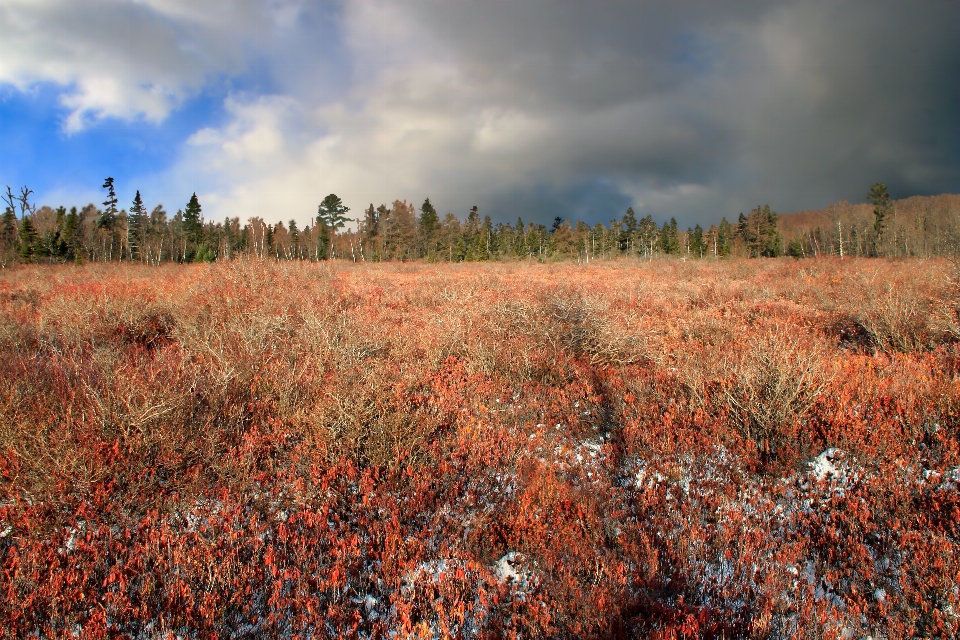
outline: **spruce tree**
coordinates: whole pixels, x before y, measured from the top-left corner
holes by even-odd
[[[438,214],[428,196],[425,200],[420,209],[421,213],[418,222],[419,230],[422,241],[423,255],[432,255],[436,249],[437,241],[437,237],[440,227],[440,222]]]
[[[763,234],[762,251],[762,255],[766,257],[778,257],[782,255],[782,240],[778,224],[778,214],[770,209],[770,205],[764,205],[762,221]]]
[[[874,205],[874,211],[875,219],[874,223],[875,241],[875,253],[879,256],[880,250],[881,242],[886,225],[886,217],[892,211],[893,207],[886,185],[881,182],[877,182],[871,189],[865,198]]]
[[[127,244],[131,260],[138,259],[142,259],[142,248],[143,238],[147,225],[146,212],[146,208],[143,203],[139,190],[137,190],[127,218]]]
[[[636,233],[638,228],[638,223],[636,219],[634,210],[629,206],[620,222],[620,234],[618,239],[620,251],[625,252],[630,250]]]
[[[18,230],[18,223],[15,211],[12,207],[7,206],[0,218],[0,263],[5,267],[8,261],[12,259],[16,254]]]
[[[732,249],[731,244],[733,233],[733,226],[724,216],[718,227],[716,252],[718,257],[726,257],[730,255]]]
[[[692,231],[688,230],[689,244],[689,250],[691,255],[696,258],[703,258],[708,251],[708,248],[703,235],[703,230],[701,225],[697,224]]]
[[[379,218],[378,211],[371,202],[369,206],[364,212],[363,231],[365,237],[369,242],[379,235]]]
[[[35,247],[38,237],[35,229],[29,216],[24,216],[21,222],[18,237],[19,235],[20,255],[24,262],[31,262],[35,251]]]
[[[202,209],[198,199],[196,193],[194,192],[184,210],[183,215],[183,227],[188,239],[196,245],[199,245],[202,239],[203,227],[201,215]]]
[[[679,233],[677,223],[675,218],[671,218],[669,223],[665,222],[661,230],[660,239],[661,250],[668,255],[676,255],[681,253]]]
[[[72,207],[69,212],[65,217],[63,230],[63,239],[67,248],[66,257],[76,259],[79,250],[78,243],[81,218],[76,207]]]

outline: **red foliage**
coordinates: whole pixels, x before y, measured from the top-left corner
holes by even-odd
[[[281,265],[253,262],[147,269],[104,266],[20,269],[0,276],[0,623],[7,637],[263,637],[816,637],[848,635],[955,637],[960,631],[958,541],[960,522],[960,359],[948,315],[956,293],[927,266],[877,261],[765,261],[691,265],[677,262],[591,266]]]

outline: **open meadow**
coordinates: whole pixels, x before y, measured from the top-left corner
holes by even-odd
[[[956,637],[960,632],[960,289],[955,266],[946,260],[821,258],[684,262],[678,259],[573,263],[392,264],[239,260],[209,264],[21,266],[0,274],[0,637],[304,637],[661,637]]]

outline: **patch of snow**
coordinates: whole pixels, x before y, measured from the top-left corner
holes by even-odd
[[[828,448],[811,461],[808,465],[810,468],[810,473],[815,476],[817,480],[825,480],[829,478],[836,478],[841,475],[835,463],[845,455],[843,451],[837,448]]]
[[[515,583],[520,582],[521,574],[517,571],[516,566],[523,558],[522,554],[511,551],[500,558],[492,567],[492,571],[494,575],[500,583],[513,582]]]

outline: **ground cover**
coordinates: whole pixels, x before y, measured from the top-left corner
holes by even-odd
[[[375,264],[238,261],[191,266],[26,266],[0,273],[0,631],[7,637],[862,637],[954,637],[960,631],[958,541],[960,522],[960,290],[947,261],[787,260],[666,261],[577,264]]]

